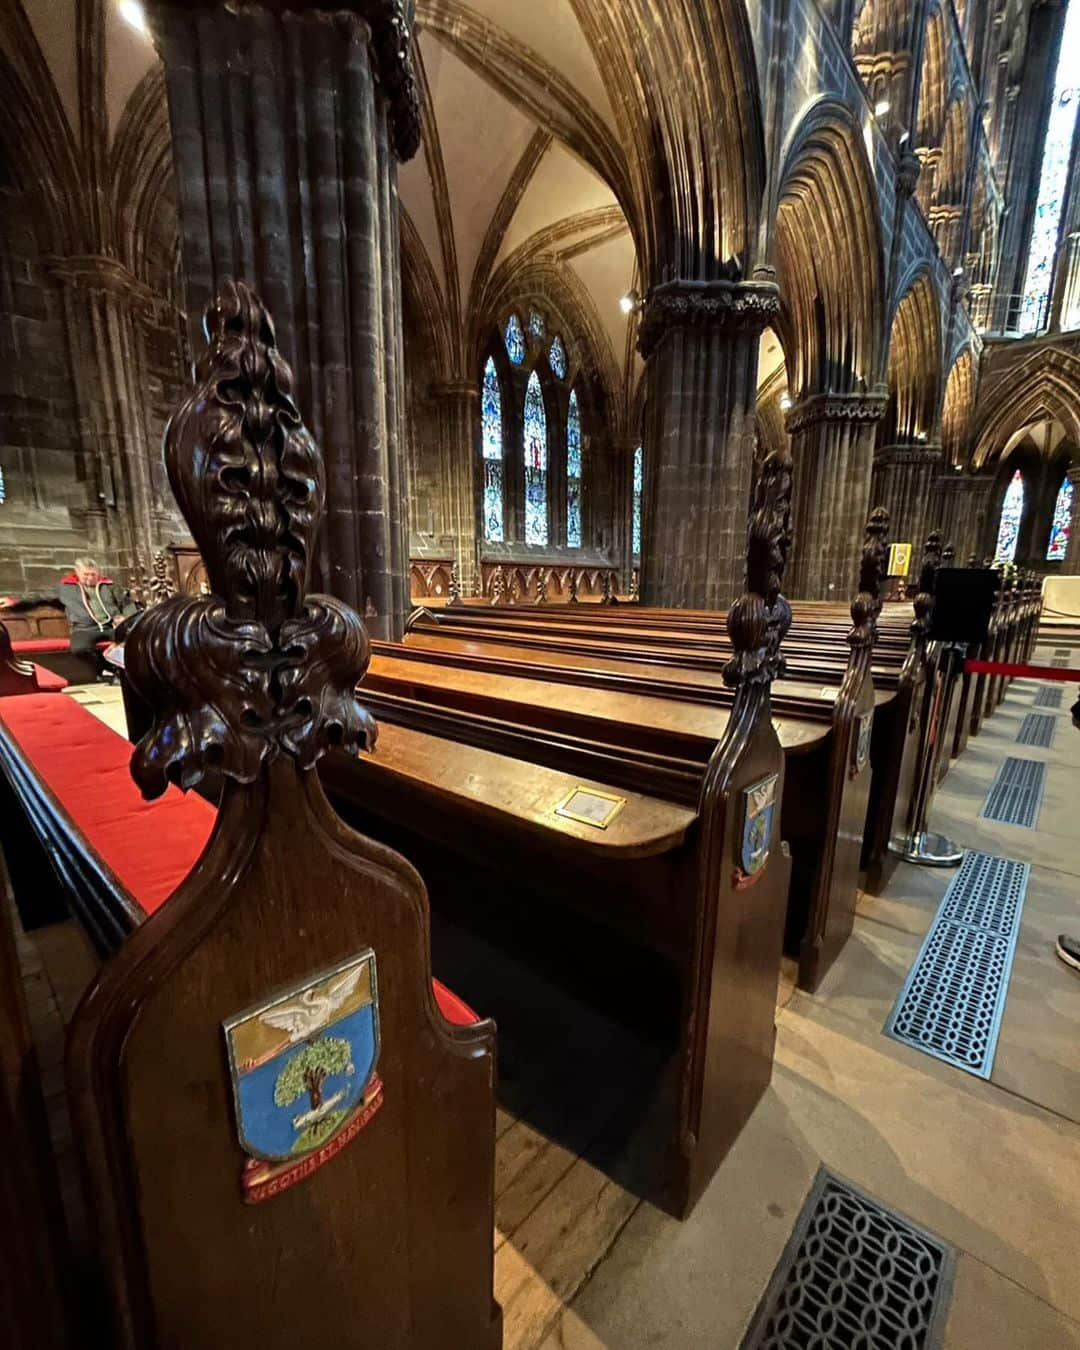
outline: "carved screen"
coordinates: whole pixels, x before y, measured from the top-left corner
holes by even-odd
[[[1046,557],[1048,561],[1061,561],[1065,558],[1069,538],[1074,488],[1067,476],[1062,483],[1056,499]]]
[[[569,547],[580,547],[582,532],[582,471],[580,418],[576,391],[571,391],[567,415],[567,448],[566,469],[567,491],[567,519],[566,542]]]
[[[632,530],[632,551],[635,556],[639,556],[641,549],[641,521],[643,478],[643,453],[641,445],[634,450],[633,467]]]
[[[547,502],[547,440],[546,417],[542,391],[538,375],[535,369],[530,375],[525,395],[523,437],[525,488],[525,543],[531,545],[546,545],[548,541]]]
[[[519,316],[515,312],[508,319],[505,331],[505,344],[510,361],[516,365],[520,365],[524,359],[525,353],[525,340],[524,333]]]
[[[1002,505],[995,555],[995,560],[1001,562],[1011,562],[1015,558],[1018,536],[1024,505],[1024,485],[1021,473],[1018,469],[1014,474],[1006,491]]]
[[[504,538],[503,473],[503,454],[501,396],[497,372],[494,360],[490,356],[484,369],[482,385],[482,447],[484,476],[483,491],[483,533],[486,541],[501,542]]]

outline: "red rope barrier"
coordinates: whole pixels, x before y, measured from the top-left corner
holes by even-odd
[[[1080,683],[1080,669],[1072,670],[1062,668],[989,661],[972,659],[965,662],[964,669],[966,673],[977,674],[1004,675],[1025,678],[1032,678],[1071,683]]]

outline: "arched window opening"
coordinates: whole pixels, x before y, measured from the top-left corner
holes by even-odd
[[[1067,12],[1045,141],[1020,314],[1019,331],[1024,334],[1040,331],[1047,326],[1049,297],[1052,284],[1062,211],[1065,199],[1077,108],[1080,97],[1080,3],[1069,3]]]
[[[1057,496],[1051,526],[1049,542],[1046,557],[1047,561],[1064,561],[1069,539],[1074,488],[1068,477],[1063,480]]]
[[[547,484],[547,439],[546,416],[542,391],[538,374],[534,369],[529,377],[524,405],[523,440],[525,482],[525,543],[529,545],[546,545],[548,541]]]
[[[632,544],[632,551],[635,556],[639,556],[641,551],[641,525],[643,478],[643,451],[640,445],[634,450],[633,469]]]
[[[567,455],[566,462],[567,508],[566,539],[569,547],[581,547],[582,535],[582,473],[580,416],[576,391],[571,391],[567,416]]]
[[[549,365],[554,375],[560,380],[565,379],[567,372],[567,357],[564,345],[560,337],[556,335],[552,342],[549,352]]]
[[[1025,492],[1021,473],[1018,469],[1014,474],[1006,491],[1002,505],[997,541],[995,549],[995,562],[1012,562],[1015,557],[1020,525],[1023,513]]]
[[[489,357],[483,372],[481,409],[482,419],[483,493],[483,536],[486,541],[500,542],[504,540],[503,440],[502,427],[501,396],[497,371],[493,357]]]
[[[525,338],[520,319],[516,313],[512,313],[507,322],[505,332],[505,344],[510,361],[515,365],[519,365],[523,362],[525,355]]]

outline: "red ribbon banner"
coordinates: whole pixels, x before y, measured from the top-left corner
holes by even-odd
[[[1072,670],[1063,668],[1020,664],[972,659],[965,662],[964,669],[966,673],[975,674],[1003,675],[1022,678],[1030,678],[1080,684],[1080,669]]]

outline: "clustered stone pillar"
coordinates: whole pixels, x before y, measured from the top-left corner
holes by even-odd
[[[440,437],[440,466],[442,478],[446,534],[453,535],[460,592],[465,596],[471,596],[478,567],[476,525],[477,513],[475,476],[477,427],[479,414],[479,391],[471,381],[455,381],[434,385],[431,391],[438,413]]]
[[[344,0],[322,10],[310,0],[278,0],[269,6],[149,0],[149,16],[165,67],[179,195],[189,322],[198,324],[203,307],[228,277],[244,280],[257,291],[277,323],[279,346],[295,374],[295,398],[327,461],[327,510],[316,558],[320,584],[361,611],[375,637],[400,637],[409,601],[404,445],[401,426],[403,389],[396,163],[413,155],[419,143],[419,115],[408,22],[399,0]]]
[[[1068,481],[1073,485],[1073,493],[1069,535],[1065,557],[1062,562],[1060,572],[1066,575],[1080,575],[1080,464],[1067,470]]]
[[[957,565],[965,565],[972,553],[980,557],[980,548],[993,480],[992,476],[955,473],[949,473],[937,479],[933,494],[937,510],[936,524],[942,533],[943,544],[954,546]]]
[[[871,500],[874,434],[886,409],[886,394],[845,396],[815,395],[803,401],[790,411],[785,424],[792,439],[792,457],[794,462],[793,541],[789,594],[795,598],[817,600],[848,596],[856,588],[863,549],[863,531],[871,506],[879,503]]]
[[[761,331],[779,312],[778,289],[770,282],[677,282],[655,286],[646,297],[638,344],[647,364],[640,596],[644,604],[688,608],[724,609],[743,591],[746,560],[746,527],[753,468],[758,341]]]
[[[118,262],[106,257],[92,255],[52,259],[49,271],[63,288],[68,331],[73,345],[73,368],[85,447],[96,467],[96,488],[101,510],[90,513],[88,535],[93,548],[124,569],[132,569],[138,560],[148,567],[155,545],[150,457],[145,409],[148,393],[141,386],[142,361],[138,325],[142,313],[152,310],[161,301]]]
[[[896,542],[911,542],[915,547],[915,557],[919,556],[923,541],[936,520],[933,487],[943,468],[943,453],[941,445],[893,445],[875,451],[871,495],[874,505],[884,506],[890,514],[890,536]]]

